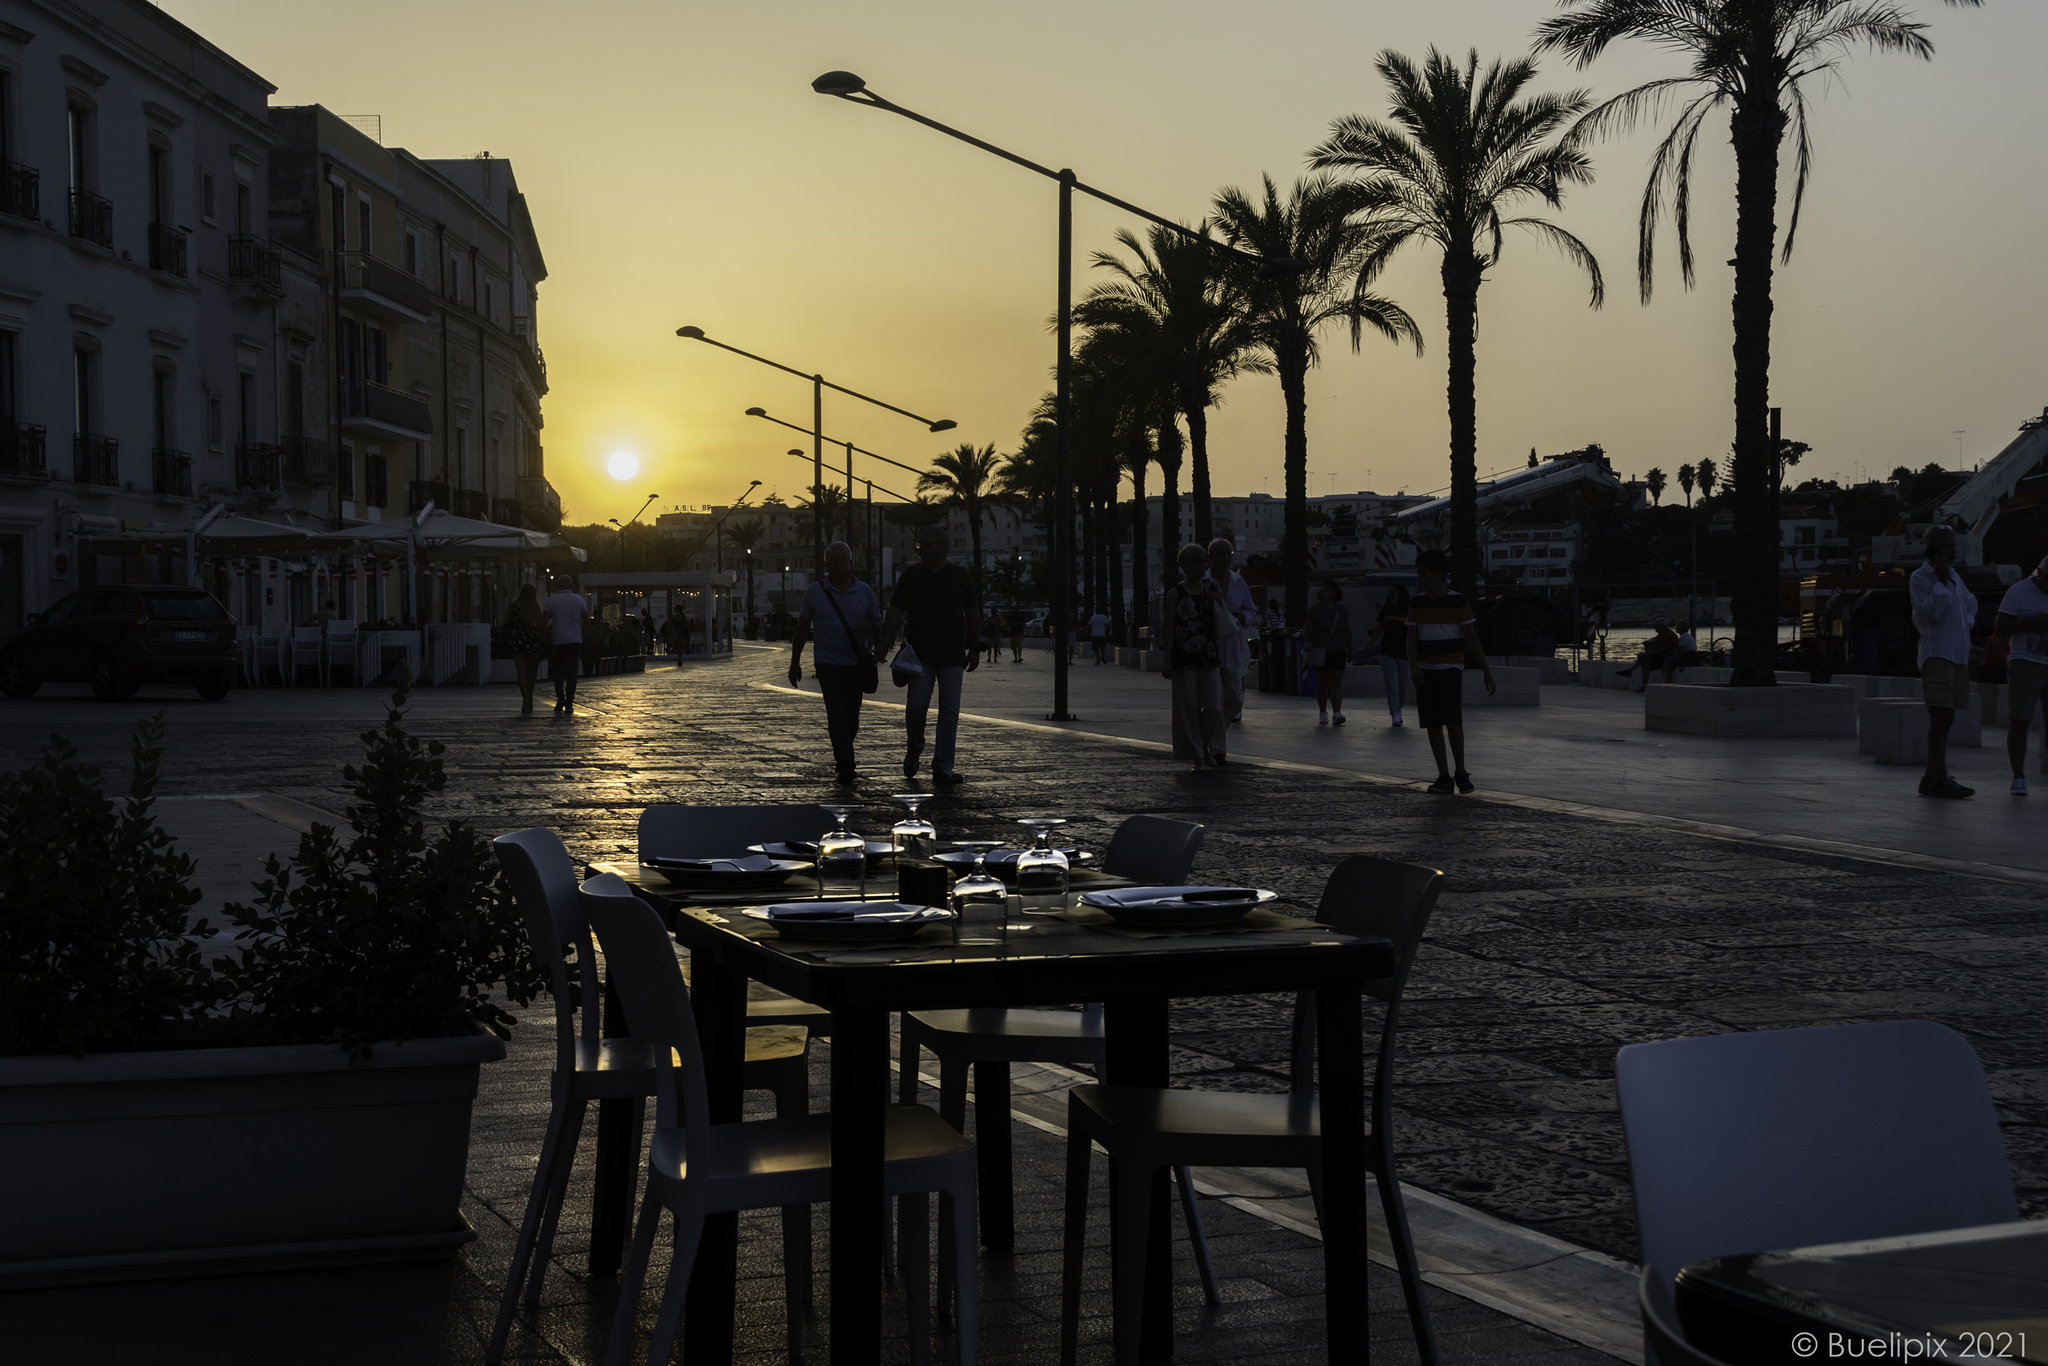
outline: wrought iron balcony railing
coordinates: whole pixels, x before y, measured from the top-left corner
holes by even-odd
[[[430,503],[437,509],[452,510],[449,485],[442,480],[415,480],[408,483],[408,514],[418,514]]]
[[[187,234],[181,230],[166,224],[152,222],[147,226],[149,263],[151,269],[182,278],[187,276]]]
[[[46,449],[46,430],[43,426],[26,424],[11,420],[0,420],[0,476],[41,479],[47,477]]]
[[[410,318],[423,321],[430,316],[432,309],[431,293],[423,282],[404,271],[365,252],[341,252],[335,256],[337,286],[350,301],[397,311]]]
[[[498,525],[516,528],[523,527],[521,506],[516,499],[504,498],[497,498],[492,500],[489,520]]]
[[[282,293],[280,250],[266,238],[246,235],[234,235],[229,238],[229,275],[233,279],[250,283],[267,294],[277,295]]]
[[[87,189],[72,188],[69,193],[69,235],[108,248],[112,246],[113,205],[109,200]]]
[[[116,438],[75,435],[73,442],[73,478],[76,483],[115,487],[119,486],[118,444]]]
[[[281,452],[281,473],[285,481],[304,485],[325,486],[333,483],[336,475],[337,448],[333,443],[303,435],[286,436]]]
[[[382,385],[367,382],[343,383],[340,392],[342,419],[345,425],[355,422],[367,422],[421,436],[429,435],[432,429],[430,411],[425,401]]]
[[[266,443],[239,443],[235,449],[235,480],[237,488],[262,493],[275,493],[281,490],[279,447]]]
[[[0,212],[31,220],[40,220],[39,172],[34,168],[10,162],[0,162]]]
[[[460,516],[482,520],[487,518],[490,503],[487,496],[482,490],[459,489],[454,491],[454,501],[453,510]]]
[[[187,452],[156,449],[152,451],[152,489],[157,494],[190,498],[192,492],[191,457]]]

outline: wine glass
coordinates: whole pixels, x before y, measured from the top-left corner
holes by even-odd
[[[837,825],[820,838],[817,861],[821,899],[827,876],[858,879],[861,896],[865,897],[866,842],[864,837],[847,829],[846,820],[858,807],[842,804],[821,804],[822,808],[835,817]]]
[[[951,895],[953,909],[964,914],[970,907],[991,908],[1001,911],[1006,909],[1008,891],[1002,881],[986,872],[985,863],[988,852],[1002,847],[1003,841],[975,840],[955,842],[961,850],[976,853],[974,871],[953,884]]]
[[[937,834],[935,827],[918,815],[919,807],[932,795],[925,793],[894,794],[892,799],[904,803],[908,809],[908,816],[891,826],[891,839],[897,854],[912,857],[922,857],[928,854]]]
[[[1059,818],[1026,818],[1017,822],[1033,830],[1032,847],[1020,854],[1016,873],[1017,889],[1026,906],[1041,914],[1056,914],[1064,909],[1069,883],[1070,864],[1067,856],[1051,845],[1051,832],[1066,822]]]

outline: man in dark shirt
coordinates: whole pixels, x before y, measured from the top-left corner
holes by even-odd
[[[916,541],[920,561],[900,575],[882,631],[887,653],[901,631],[923,668],[908,686],[906,705],[907,748],[903,770],[906,778],[916,776],[924,747],[927,716],[934,686],[939,694],[939,722],[932,767],[933,782],[947,786],[963,780],[955,770],[955,746],[963,673],[977,668],[980,613],[972,578],[965,568],[947,562],[948,540],[943,526],[922,528]]]

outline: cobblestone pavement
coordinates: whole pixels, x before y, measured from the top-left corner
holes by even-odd
[[[1612,1087],[1613,1054],[1621,1043],[1679,1035],[1911,1016],[1939,1018],[1968,1036],[1990,1072],[2025,1213],[2048,1214],[2048,1042],[2038,1005],[2048,984],[2048,941],[2038,889],[2012,882],[1718,839],[1474,799],[1436,800],[1410,790],[1281,767],[1242,765],[1189,776],[1160,753],[1103,739],[968,719],[961,727],[961,768],[971,780],[926,807],[944,835],[1010,835],[1017,814],[1062,814],[1081,845],[1100,849],[1122,815],[1148,810],[1206,822],[1201,877],[1257,883],[1309,902],[1338,857],[1360,851],[1432,863],[1450,873],[1404,1011],[1397,1129],[1405,1179],[1504,1217],[1626,1258],[1635,1253],[1626,1164]],[[574,718],[518,718],[510,689],[421,692],[411,725],[449,745],[446,809],[493,833],[538,823],[557,827],[580,857],[630,852],[636,816],[647,803],[830,800],[830,763],[819,700],[768,688],[782,656],[744,651],[736,661],[588,682]],[[356,733],[380,715],[376,694],[346,691],[239,695],[211,706],[172,692],[113,705],[54,695],[0,709],[0,763],[21,764],[46,732],[60,729],[93,758],[117,763],[135,718],[161,705],[172,718],[165,792],[206,794],[272,789],[333,810]],[[1281,1003],[1250,997],[1181,1002],[1174,1011],[1179,1076],[1246,1089],[1282,1088],[1286,1044]],[[876,708],[860,740],[862,824],[884,823],[901,788],[899,712]]]

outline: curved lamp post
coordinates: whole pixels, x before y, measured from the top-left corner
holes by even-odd
[[[852,456],[856,451],[871,458],[923,477],[925,471],[858,446],[849,440],[822,437],[821,433],[773,416],[757,405],[745,410],[746,415],[763,419],[831,444],[844,446],[847,452],[846,470],[849,492],[847,523],[849,545],[853,539],[854,513],[852,505],[852,493],[855,481]],[[914,498],[896,492],[869,479],[862,479],[868,488],[868,519],[872,519],[873,492],[877,489],[905,503],[916,502]],[[874,569],[873,532],[871,527],[865,539],[867,550],[867,571],[872,579]],[[792,450],[790,454],[801,455],[801,451]]]
[[[925,424],[929,432],[936,433],[956,428],[957,423],[949,419],[932,420],[855,390],[825,380],[821,374],[811,374],[709,337],[699,326],[687,325],[677,329],[676,336],[705,343],[811,381],[814,393],[814,429],[822,428],[822,393],[827,388]],[[823,578],[824,528],[817,490],[822,484],[822,438],[813,438],[813,512],[814,576]]]
[[[1056,396],[1057,435],[1052,539],[1054,650],[1054,698],[1050,721],[1068,721],[1068,653],[1072,606],[1072,463],[1070,437],[1071,387],[1071,198],[1076,190],[1252,265],[1263,278],[1300,273],[1302,262],[1248,253],[1081,182],[1070,168],[1056,171],[894,103],[870,90],[862,77],[847,71],[830,71],[811,82],[813,91],[897,114],[1057,182],[1060,187],[1058,219],[1058,278]]]

